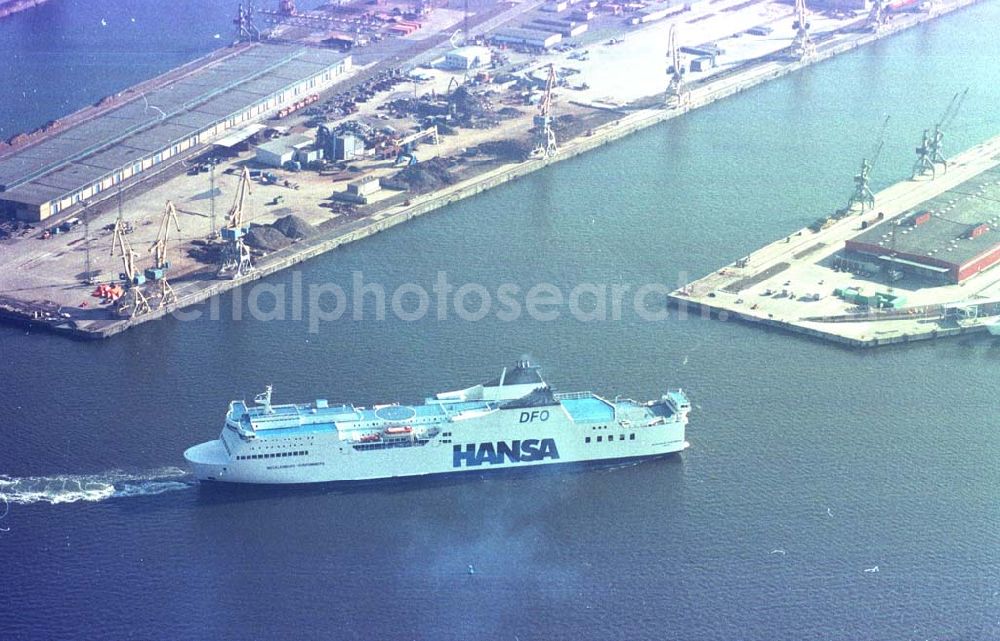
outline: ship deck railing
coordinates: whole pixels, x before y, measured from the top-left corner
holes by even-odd
[[[582,399],[595,397],[597,395],[590,391],[580,391],[582,392],[559,393],[552,394],[557,401]]]

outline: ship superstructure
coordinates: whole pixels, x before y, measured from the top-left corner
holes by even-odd
[[[308,404],[273,405],[270,386],[251,403],[231,401],[220,438],[191,447],[183,454],[199,480],[270,484],[361,481],[570,463],[600,463],[660,456],[683,450],[690,403],[682,390],[669,390],[657,400],[642,403],[625,399],[608,400],[591,392],[553,393],[536,366],[521,360],[491,381],[464,389],[436,394],[417,405],[388,404],[362,407],[320,399]]]

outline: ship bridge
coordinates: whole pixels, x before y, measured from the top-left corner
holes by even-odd
[[[499,376],[488,382],[461,390],[439,393],[428,399],[429,403],[434,401],[445,402],[480,401],[511,401],[523,398],[537,389],[548,387],[541,375],[539,367],[531,364],[526,360],[516,362],[512,368],[503,368]]]

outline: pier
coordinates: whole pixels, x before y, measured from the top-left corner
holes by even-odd
[[[934,216],[951,222],[961,209],[994,202],[1000,195],[1000,135],[948,160],[947,172],[900,182],[876,194],[873,210],[852,212],[820,230],[803,228],[674,291],[670,296],[671,304],[685,312],[764,325],[846,345],[866,348],[984,332],[989,324],[1000,319],[1000,271],[992,264],[957,282],[948,282],[941,258],[923,263],[903,259],[903,234],[921,235],[922,230],[911,222]],[[928,255],[948,258],[972,240],[967,234],[944,240],[933,238]],[[862,255],[849,250],[863,235],[879,238],[887,250],[884,256]],[[1000,232],[991,227],[983,239],[995,253]],[[941,282],[932,281],[937,271]]]

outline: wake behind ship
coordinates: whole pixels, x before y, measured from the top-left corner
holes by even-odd
[[[521,360],[492,381],[460,390],[436,394],[418,405],[380,404],[369,408],[345,404],[332,405],[322,398],[310,404],[271,405],[271,386],[250,405],[243,401],[231,401],[220,438],[188,448],[183,455],[199,480],[236,483],[287,484],[322,482],[352,482],[573,463],[605,463],[661,456],[686,449],[685,432],[691,405],[682,390],[669,390],[657,400],[643,403],[625,399],[608,400],[590,392],[554,393],[541,376],[539,368]]]

